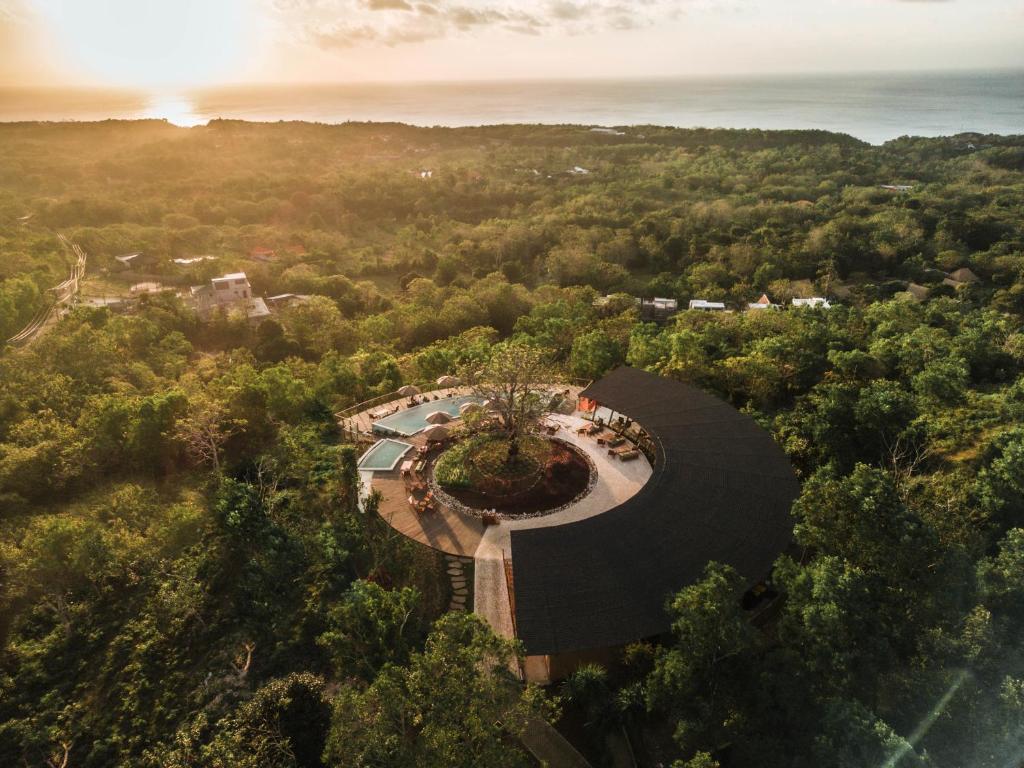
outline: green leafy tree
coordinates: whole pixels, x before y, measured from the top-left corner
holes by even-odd
[[[347,686],[337,696],[324,758],[329,762],[358,768],[362,766],[424,767],[527,766],[532,760],[516,740],[532,719],[550,715],[542,693],[531,685],[523,688],[511,672],[518,656],[515,644],[495,636],[477,616],[460,613],[450,613],[437,622],[422,652],[412,654],[406,666],[387,665],[364,691]]]

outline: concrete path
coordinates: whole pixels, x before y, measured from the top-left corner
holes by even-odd
[[[574,445],[589,457],[597,472],[597,481],[589,493],[569,508],[542,517],[508,521],[485,528],[475,555],[474,611],[488,622],[497,634],[507,637],[514,637],[514,626],[503,558],[512,559],[511,531],[568,524],[600,514],[620,504],[637,493],[652,475],[652,468],[644,455],[633,461],[623,462],[608,456],[606,447],[598,445],[594,438],[577,435],[575,430],[591,423],[576,415],[552,415],[546,420],[561,425],[556,436]]]

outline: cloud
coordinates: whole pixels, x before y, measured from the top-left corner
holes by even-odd
[[[459,0],[268,0],[286,28],[302,30],[303,39],[322,49],[329,50],[368,45],[393,46],[492,32],[520,35],[561,34],[575,35],[596,33],[607,30],[632,30],[652,26],[660,21],[677,18],[683,5],[705,8],[718,5],[719,0],[574,0]]]
[[[405,0],[364,0],[364,5],[367,9],[372,11],[389,10],[412,11],[413,7]]]

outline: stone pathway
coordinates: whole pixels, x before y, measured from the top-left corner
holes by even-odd
[[[473,558],[446,554],[445,558],[447,567],[446,571],[452,587],[452,597],[449,607],[449,611],[468,611],[469,586],[465,566],[474,562]]]

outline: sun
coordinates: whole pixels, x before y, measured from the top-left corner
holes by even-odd
[[[251,5],[242,0],[35,0],[33,4],[55,32],[64,59],[82,78],[106,85],[159,89],[201,86],[232,78],[244,68],[248,57],[257,55],[250,49]]]

